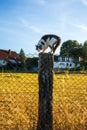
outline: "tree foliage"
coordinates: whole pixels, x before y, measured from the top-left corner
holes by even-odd
[[[38,57],[35,57],[31,58],[27,58],[26,62],[26,66],[28,70],[30,70],[34,68],[34,67],[38,67]]]
[[[26,58],[25,53],[23,49],[21,49],[19,55],[21,59],[22,63],[25,63]]]
[[[87,47],[87,40],[86,40],[83,45],[85,47]]]
[[[72,55],[71,51],[74,50],[74,49],[79,47],[79,43],[75,40],[68,40],[64,42],[61,47],[60,54],[61,55],[68,56],[72,56]]]
[[[61,47],[60,51],[60,55],[65,56],[71,56],[75,58],[81,57],[85,60],[87,60],[87,41],[84,42],[83,45],[78,42],[79,41],[73,40],[68,40],[64,42]]]

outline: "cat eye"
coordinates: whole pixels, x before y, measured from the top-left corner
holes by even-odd
[[[45,43],[43,42],[40,43],[43,45],[45,45]]]

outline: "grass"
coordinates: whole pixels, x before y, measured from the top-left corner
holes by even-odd
[[[55,76],[54,81],[55,79],[54,84],[54,99],[53,103],[54,101],[53,107],[54,105],[54,116],[55,130],[59,129],[60,130],[86,130],[87,128],[87,85],[86,87],[87,81],[87,75],[69,74],[71,75],[59,75]]]
[[[0,130],[35,130],[37,125],[38,111],[38,76],[37,74],[19,73],[0,73]],[[85,74],[54,74],[53,95],[53,130],[86,130],[87,128],[87,75]]]

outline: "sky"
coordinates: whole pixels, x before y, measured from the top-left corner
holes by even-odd
[[[0,0],[0,49],[10,50],[8,49],[10,49],[19,53],[21,48],[23,49],[26,54],[36,54],[38,53],[35,48],[35,46],[43,35],[46,34],[54,34],[60,36],[62,40],[61,43],[60,47],[56,50],[56,54],[59,54],[60,48],[63,42],[69,40],[77,40],[78,42],[83,44],[87,39],[87,0]]]

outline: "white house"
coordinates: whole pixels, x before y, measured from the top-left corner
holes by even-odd
[[[79,67],[80,67],[80,63],[71,57],[65,56],[61,56],[55,55],[54,58],[54,69],[61,68],[59,69],[64,69],[68,68],[73,69],[76,67],[74,66]]]

